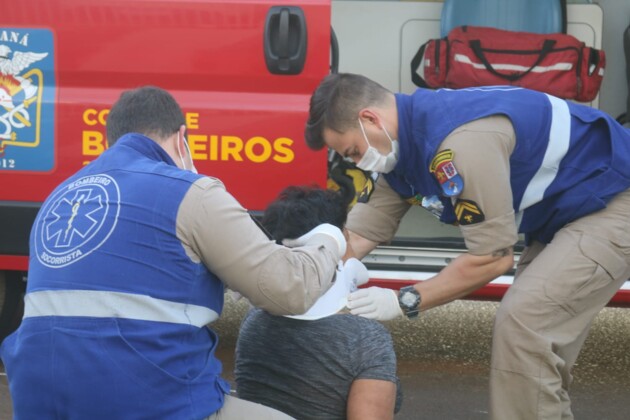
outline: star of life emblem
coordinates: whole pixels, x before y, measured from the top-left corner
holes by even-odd
[[[24,170],[47,171],[54,167],[53,157],[54,115],[54,63],[52,51],[52,34],[47,30],[40,29],[4,28],[0,27],[0,170]]]
[[[58,189],[47,201],[45,205],[40,211],[35,222],[35,235],[34,239],[36,256],[40,263],[49,267],[58,268],[74,263],[100,247],[112,233],[116,225],[120,207],[120,197],[119,188],[115,180],[109,176],[100,174],[84,177],[69,183]]]

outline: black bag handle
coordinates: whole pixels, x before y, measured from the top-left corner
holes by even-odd
[[[556,42],[555,40],[550,39],[546,39],[543,44],[543,46],[535,63],[527,70],[521,73],[504,74],[497,71],[493,68],[491,63],[487,60],[481,47],[481,40],[473,40],[469,41],[469,45],[476,56],[484,65],[489,72],[497,76],[507,80],[513,82],[523,77],[534,69],[538,65],[539,65],[552,49]]]
[[[411,74],[412,82],[416,85],[422,88],[430,88],[426,81],[420,77],[416,71],[421,63],[421,61],[424,55],[424,52],[428,43],[429,42],[422,44],[418,51],[414,56],[411,62]]]

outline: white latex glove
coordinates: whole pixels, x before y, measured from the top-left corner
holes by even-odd
[[[366,267],[362,262],[355,258],[349,258],[344,264],[344,271],[350,278],[357,287],[366,284],[369,280],[369,273]]]
[[[372,287],[365,289],[360,289],[352,293],[348,297],[348,307],[353,315],[359,315],[366,318],[382,321],[392,320],[404,315],[399,305],[397,293],[393,291],[394,290],[376,287]]]
[[[341,230],[335,226],[325,223],[317,226],[308,232],[296,239],[283,239],[282,244],[288,247],[297,247],[309,245],[323,245],[322,238],[331,238],[335,240],[337,244],[337,249],[332,251],[337,252],[337,259],[340,259],[346,253],[346,240]]]

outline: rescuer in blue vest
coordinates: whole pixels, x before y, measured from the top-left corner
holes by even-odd
[[[371,195],[352,208],[346,226],[350,232],[349,244],[358,258],[367,255],[373,248],[392,239],[403,215],[413,203],[424,206],[443,222],[458,224],[468,249],[429,280],[395,291],[374,287],[351,293],[348,304],[353,314],[386,321],[405,314],[411,318],[426,310],[465,296],[514,267],[513,247],[522,233],[527,245],[519,260],[514,281],[497,311],[494,328],[490,383],[490,414],[494,420],[572,418],[568,389],[572,379],[571,370],[586,337],[592,320],[630,276],[630,131],[599,110],[531,90],[509,86],[433,90],[421,89],[410,95],[395,94],[363,76],[350,74],[327,75],[311,98],[310,114],[305,133],[307,145],[315,150],[328,146],[363,170],[381,173]]]
[[[278,411],[229,396],[230,385],[221,378],[222,365],[214,355],[219,337],[207,326],[221,315],[226,286],[248,298],[253,304],[275,314],[303,314],[330,286],[339,260],[346,248],[342,231],[331,225],[321,225],[291,242],[292,249],[270,241],[218,179],[196,174],[185,136],[185,121],[181,108],[168,92],[152,86],[124,92],[111,110],[106,123],[110,149],[56,188],[43,204],[33,225],[30,241],[30,259],[24,318],[18,330],[2,342],[1,355],[7,371],[15,418],[34,419],[170,419],[235,418],[279,419],[290,418]]]

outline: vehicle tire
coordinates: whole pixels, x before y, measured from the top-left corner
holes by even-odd
[[[23,313],[23,298],[25,290],[25,283],[22,279],[25,273],[14,271],[0,271],[0,343],[12,332],[19,326]]]

